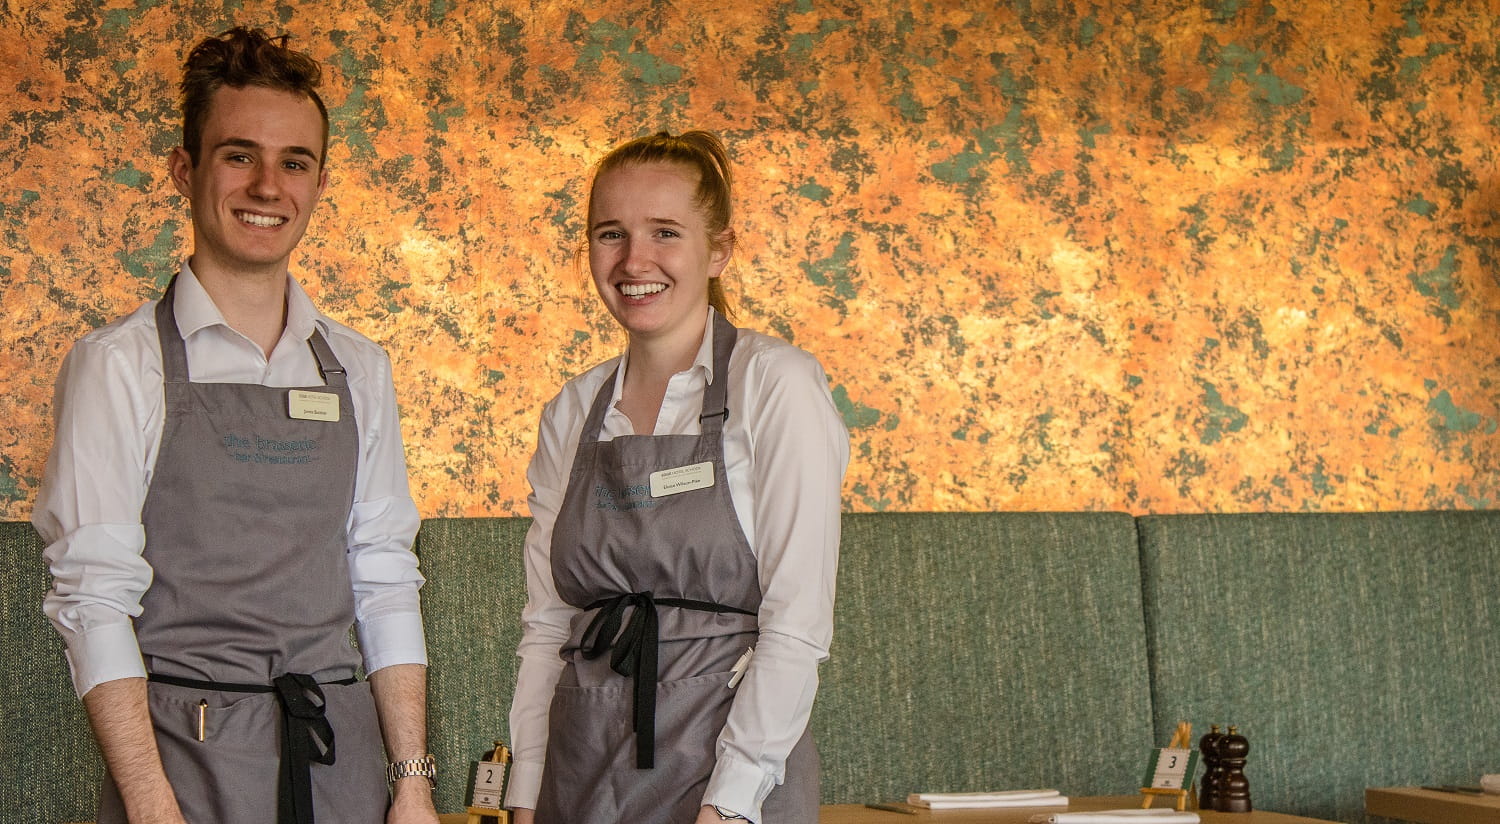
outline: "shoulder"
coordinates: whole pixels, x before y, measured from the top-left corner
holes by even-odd
[[[149,301],[132,312],[89,332],[75,342],[66,356],[70,365],[91,364],[94,369],[148,371],[160,373],[161,351],[155,319],[156,301]]]
[[[755,431],[783,431],[788,421],[797,422],[807,432],[820,432],[832,438],[841,434],[847,439],[846,431],[832,394],[828,377],[819,361],[810,353],[779,338],[752,331],[741,330],[731,357],[729,373],[731,404],[744,412],[737,419],[756,439]]]
[[[327,339],[329,344],[351,374],[382,376],[390,372],[390,358],[382,346],[358,331],[319,312],[316,323]]]
[[[621,358],[617,356],[594,366],[583,373],[568,380],[555,396],[545,406],[543,412],[544,421],[549,421],[554,425],[567,426],[569,422],[576,421],[576,425],[581,425],[596,396],[619,365]]]
[[[794,384],[813,383],[827,391],[827,377],[820,362],[810,353],[780,338],[752,330],[740,329],[730,361],[731,374],[749,385],[790,383]]]

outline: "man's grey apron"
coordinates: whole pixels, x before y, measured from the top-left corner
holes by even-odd
[[[164,369],[165,418],[158,458],[142,514],[146,537],[144,556],[155,572],[134,627],[151,678],[148,701],[159,750],[175,793],[189,824],[266,824],[280,820],[331,822],[374,824],[383,821],[388,802],[381,737],[368,684],[351,679],[360,660],[348,641],[353,599],[346,557],[346,525],[352,501],[360,437],[343,369],[318,330],[309,341],[327,384],[307,389],[339,396],[338,422],[291,419],[287,389],[248,384],[190,383],[183,338],[174,317],[175,280],[155,309]],[[126,821],[117,790],[107,775],[100,801],[99,824]]]
[[[613,374],[600,388],[584,426],[551,543],[551,568],[560,597],[581,610],[561,651],[566,663],[550,708],[548,744],[536,817],[539,824],[692,824],[716,761],[716,745],[736,692],[727,686],[735,660],[756,643],[761,596],[756,561],[733,509],[723,455],[723,425],[732,411],[726,405],[730,353],[737,330],[716,313],[714,328],[714,381],[704,391],[700,435],[624,436],[602,443],[598,439],[615,381]],[[761,824],[813,824],[818,812],[818,756],[806,731],[787,760],[785,783],[773,790],[763,806]],[[651,473],[702,463],[712,464],[713,486],[660,497],[650,495]]]

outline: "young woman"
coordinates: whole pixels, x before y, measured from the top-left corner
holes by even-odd
[[[510,720],[515,757],[507,800],[520,824],[685,824],[743,819],[770,824],[817,821],[819,762],[806,726],[830,638],[840,522],[840,490],[849,441],[817,360],[782,340],[730,326],[719,278],[733,251],[729,166],[724,148],[713,134],[695,131],[642,137],[616,148],[598,164],[589,198],[587,248],[592,277],[602,301],[629,336],[626,352],[570,381],[542,412],[537,449],[528,472],[533,523],[525,544],[529,598],[525,612],[520,673]]]

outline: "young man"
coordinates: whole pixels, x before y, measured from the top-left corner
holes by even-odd
[[[193,252],[163,297],[79,340],[64,362],[55,395],[56,438],[32,521],[49,544],[45,553],[54,581],[43,608],[66,642],[69,664],[108,768],[98,821],[211,824],[434,822],[431,758],[426,755],[424,644],[418,597],[422,578],[409,548],[419,523],[408,488],[389,360],[375,343],[319,313],[288,271],[288,261],[326,184],[327,112],[316,91],[321,72],[317,62],[258,31],[237,28],[199,44],[189,56],[182,82],[183,144],[170,157],[171,180],[191,204]],[[361,659],[347,638],[356,625],[368,683],[353,679]]]

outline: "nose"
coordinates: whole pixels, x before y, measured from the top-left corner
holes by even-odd
[[[643,274],[649,271],[651,263],[646,244],[634,239],[629,239],[625,242],[624,257],[624,270],[627,274],[636,275]]]
[[[279,170],[272,165],[266,164],[257,164],[253,169],[247,191],[252,197],[268,200],[273,200],[277,198],[281,190],[281,183]]]

